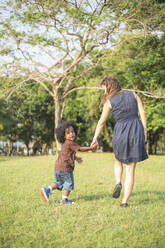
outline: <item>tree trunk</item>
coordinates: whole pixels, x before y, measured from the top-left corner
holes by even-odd
[[[8,141],[8,156],[11,156],[12,154],[12,144],[11,140],[8,139],[7,143]]]
[[[27,143],[25,143],[27,151],[27,156],[29,156],[29,152],[30,148],[29,150],[29,144]]]
[[[154,153],[156,156],[157,152],[157,142],[154,147]]]
[[[149,133],[149,138],[148,136],[149,140],[149,154],[153,154],[154,138],[154,134],[153,133]]]
[[[56,146],[58,151],[61,150],[61,145],[58,141],[56,135],[55,130],[59,125],[61,123],[62,117],[61,113],[62,109],[59,95],[58,90],[59,89],[54,89],[54,99],[55,111],[54,116],[55,114],[54,123],[54,137],[56,142]]]

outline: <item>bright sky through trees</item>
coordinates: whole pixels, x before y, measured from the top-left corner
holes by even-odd
[[[34,69],[36,65],[33,61],[42,62],[42,67],[38,62],[37,68],[44,72],[46,67],[51,67],[54,63],[54,61],[58,61],[59,57],[64,55],[65,53],[66,42],[70,52],[70,59],[75,56],[75,55],[80,48],[80,44],[77,38],[76,34],[79,32],[87,32],[88,26],[84,23],[77,23],[72,20],[67,19],[64,21],[65,17],[65,13],[61,12],[58,18],[60,20],[65,22],[65,26],[63,30],[63,34],[54,29],[54,24],[50,18],[47,18],[47,24],[38,23],[38,25],[30,25],[25,21],[23,25],[18,18],[26,9],[26,5],[20,10],[15,9],[16,3],[13,1],[11,1],[10,5],[6,5],[6,1],[2,0],[0,4],[1,11],[0,14],[0,21],[7,24],[10,18],[11,25],[10,29],[13,29],[9,36],[5,35],[7,38],[7,44],[5,39],[1,39],[0,44],[4,51],[12,51],[8,54],[4,55],[0,57],[1,59],[0,63],[1,65],[5,63],[12,62],[12,57],[14,52],[14,61],[21,60],[25,67],[30,67],[28,68]],[[99,11],[102,1],[98,2],[98,1],[91,0],[87,3],[83,5],[83,1],[77,1],[77,4],[84,8],[88,12]],[[106,35],[104,27],[109,25],[109,20],[105,17],[103,21],[99,24],[103,27],[97,32],[93,32],[93,39],[98,40],[103,36]],[[40,38],[45,38],[50,40],[51,43],[54,38],[55,43],[56,43],[54,47],[45,42],[45,44],[38,44],[33,42],[34,36],[39,39]],[[22,36],[20,40],[19,34],[24,32],[29,35],[29,40],[28,40]],[[64,31],[65,28],[71,33],[74,35],[68,36],[65,30]],[[119,30],[124,28],[124,23],[118,26]],[[111,46],[110,42],[102,46],[107,47]],[[57,49],[58,45],[61,41],[61,49]],[[118,32],[116,32],[113,38],[117,37]],[[46,66],[44,69],[44,65]]]

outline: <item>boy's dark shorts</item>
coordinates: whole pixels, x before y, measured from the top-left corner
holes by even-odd
[[[73,172],[72,172],[56,171],[55,169],[55,177],[56,181],[55,183],[57,186],[59,190],[65,189],[64,190],[70,191],[74,189],[74,181]]]

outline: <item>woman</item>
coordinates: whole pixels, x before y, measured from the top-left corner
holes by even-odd
[[[126,164],[126,176],[124,186],[124,196],[120,207],[128,207],[128,200],[131,194],[133,188],[136,163],[144,160],[148,158],[145,147],[145,143],[147,139],[146,118],[142,102],[140,98],[133,92],[129,91],[122,90],[120,84],[118,80],[114,78],[109,76],[109,77],[104,78],[101,84],[105,92],[106,97],[102,113],[97,125],[92,143],[92,144],[97,143],[97,139],[108,117],[111,110],[116,122],[114,129],[114,135],[112,141],[113,149],[115,156],[114,170],[116,181],[116,185],[112,194],[112,197],[119,198],[122,187],[121,181],[123,172],[123,164]],[[138,111],[140,115],[141,121],[139,120],[138,115]]]

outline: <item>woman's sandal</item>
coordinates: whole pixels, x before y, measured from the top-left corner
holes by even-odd
[[[127,207],[130,206],[126,203],[121,203],[120,206],[123,207]]]
[[[122,186],[121,182],[117,184],[116,185],[112,194],[112,197],[115,198],[119,198],[120,197],[120,193],[122,188]]]

